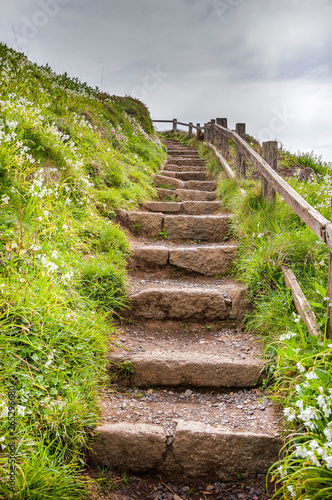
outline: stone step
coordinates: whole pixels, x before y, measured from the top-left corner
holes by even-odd
[[[140,473],[152,471],[162,477],[181,478],[206,478],[223,481],[237,480],[239,475],[243,478],[252,478],[259,474],[265,474],[271,465],[278,460],[278,454],[282,445],[277,421],[278,417],[270,401],[259,391],[240,391],[234,395],[224,394],[207,394],[188,390],[182,392],[150,390],[131,391],[126,395],[114,392],[104,396],[102,403],[103,412],[102,419],[96,430],[96,436],[93,448],[93,457],[96,462],[112,469]]]
[[[157,192],[160,200],[167,199],[174,199],[182,201],[216,201],[216,192],[202,191],[195,190],[181,189],[172,190],[161,188],[157,188]]]
[[[183,202],[148,202],[143,207],[152,212],[173,213],[181,213],[191,215],[213,214],[219,210],[221,206],[221,202],[217,201],[187,201]]]
[[[217,182],[215,181],[197,181],[193,180],[191,181],[187,181],[186,185],[184,186],[189,190],[212,191],[216,190],[217,188]],[[177,189],[183,189],[183,187],[177,187]]]
[[[152,319],[159,320],[204,321],[241,321],[244,317],[248,307],[247,294],[246,288],[230,280],[218,280],[200,277],[192,279],[175,279],[163,278],[159,280],[151,276],[148,280],[140,280],[132,274],[129,279],[128,295],[128,308],[122,311],[122,317],[140,320],[148,320]]]
[[[197,240],[219,242],[225,239],[229,230],[231,215],[227,214],[209,215],[170,215],[159,213],[136,211],[130,211],[118,210],[117,216],[120,223],[138,236],[153,238],[159,237],[163,230],[169,240]]]
[[[178,189],[174,192],[176,192],[176,196],[182,201],[212,201],[216,200],[216,192],[214,191],[202,191],[198,190],[182,189]]]
[[[176,164],[180,166],[204,166],[205,164],[205,160],[200,158],[196,159],[177,157],[171,157],[170,159],[166,161],[166,164],[170,163],[171,164]]]
[[[183,172],[187,172],[188,171],[188,167],[186,166],[181,166],[174,164],[167,164],[166,166],[165,164],[163,171]],[[204,166],[191,166],[190,169],[190,171],[195,172],[206,172],[206,167]]]
[[[134,270],[141,270],[147,272],[153,272],[169,266],[178,268],[208,276],[224,275],[228,273],[236,257],[237,249],[237,244],[232,244],[196,245],[174,246],[168,245],[147,245],[141,244],[135,245],[132,249],[132,254],[128,262],[128,268]]]
[[[227,214],[220,214],[216,215],[166,215],[164,218],[164,222],[163,226],[169,240],[195,240],[213,242],[219,242],[224,241],[229,231],[231,219],[231,215]]]
[[[210,331],[204,327],[197,328],[193,331],[184,330],[180,323],[169,324],[165,327],[163,322],[155,324],[155,329],[147,333],[142,327],[133,326],[124,328],[120,332],[121,343],[117,342],[114,350],[108,356],[108,370],[113,382],[130,387],[147,387],[152,386],[163,387],[230,388],[247,388],[254,387],[263,380],[264,361],[260,356],[259,344],[256,337],[230,330],[210,327]],[[133,372],[127,377],[119,372],[119,366],[124,363],[131,364]]]
[[[165,177],[170,177],[182,180],[183,181],[191,181],[189,180],[203,181],[207,180],[207,176],[206,172],[202,171],[203,172],[190,171],[190,170],[183,172],[178,172],[172,171],[164,170],[160,172],[160,175],[167,176]]]
[[[185,188],[185,183],[182,181],[178,179],[173,178],[161,175],[154,175],[154,181],[155,185],[160,186],[167,186],[170,188],[177,189],[181,189]]]
[[[168,148],[167,151],[168,155],[171,156],[180,156],[184,155],[200,157],[198,151],[190,149],[176,148]]]

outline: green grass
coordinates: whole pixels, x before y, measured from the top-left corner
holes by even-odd
[[[279,482],[279,493],[285,498],[307,499],[328,498],[327,488],[332,480],[332,456],[331,441],[326,434],[331,418],[332,397],[329,391],[331,387],[331,342],[326,337],[326,294],[328,270],[328,250],[306,226],[278,196],[276,203],[270,206],[261,201],[259,184],[249,179],[240,183],[247,193],[244,197],[234,181],[225,180],[219,182],[218,192],[223,204],[234,214],[232,225],[233,232],[240,240],[240,248],[234,275],[249,287],[249,295],[253,308],[246,318],[248,329],[261,335],[265,347],[268,375],[269,392],[276,402],[284,407],[287,422],[285,456],[273,469],[274,476]],[[323,341],[309,334],[296,312],[289,292],[283,283],[282,265],[287,265],[294,271],[308,299],[314,304]],[[315,191],[311,185],[293,180],[292,185],[310,201],[312,190],[320,203],[325,203],[324,193],[319,199],[318,193],[326,190],[325,175],[316,182]],[[301,444],[303,448],[302,456],[297,456],[296,446]],[[320,445],[311,450],[314,440]],[[327,404],[325,414],[322,400]]]
[[[135,98],[111,96],[67,76],[54,74],[48,66],[40,67],[28,61],[26,57],[0,44],[0,67],[2,74],[0,101],[0,414],[0,498],[9,498],[8,469],[9,423],[6,413],[9,385],[15,383],[18,406],[22,407],[16,430],[17,457],[16,498],[29,500],[47,498],[67,499],[87,498],[87,482],[82,472],[85,465],[85,455],[90,446],[92,430],[99,420],[98,391],[107,378],[106,353],[116,334],[112,320],[126,304],[126,259],[129,254],[127,235],[114,221],[117,209],[135,209],[143,202],[157,196],[151,178],[166,157],[165,149],[154,132],[147,108]]]

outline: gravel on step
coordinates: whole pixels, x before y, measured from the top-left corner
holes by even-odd
[[[148,275],[144,272],[140,271],[134,271],[129,273],[128,280],[130,291],[130,293],[135,293],[141,290],[145,287],[150,287],[157,286],[161,288],[169,288],[174,287],[187,289],[192,288],[204,290],[205,289],[223,290],[227,287],[230,288],[240,286],[229,277],[221,278],[211,278],[198,275],[189,275],[187,272],[185,275],[180,273],[178,278],[166,278],[165,274],[160,273],[159,276],[154,276]]]
[[[202,356],[209,353],[236,359],[237,358],[243,359],[260,356],[261,351],[257,337],[240,331],[227,328],[219,328],[215,324],[197,325],[193,328],[188,328],[188,326],[178,322],[169,322],[166,326],[161,322],[155,322],[154,327],[147,329],[145,325],[137,324],[128,326],[124,325],[117,328],[118,335],[113,346],[113,352],[122,352],[124,355],[129,354],[148,352],[154,351],[159,349],[171,353],[172,351],[201,353]]]
[[[208,499],[213,500],[270,500],[273,495],[273,486],[269,484],[270,493],[266,493],[265,475],[259,473],[257,477],[247,482],[230,483],[216,482],[192,481],[180,483],[173,481],[162,481],[161,478],[149,475],[139,476],[135,475],[127,476],[125,485],[123,481],[123,476],[118,476],[114,473],[105,471],[103,475],[107,482],[100,482],[98,486],[94,484],[91,500],[125,500],[143,499],[160,500],[204,500]],[[89,477],[96,479],[100,478],[95,471],[89,471]],[[116,490],[107,491],[107,484],[118,485]]]
[[[279,417],[272,401],[259,389],[218,391],[198,390],[191,388],[173,389],[127,389],[113,384],[102,396],[101,405],[103,411],[101,423],[116,423],[123,422],[153,424],[163,425],[167,435],[170,439],[174,436],[176,425],[179,420],[202,422],[212,426],[220,426],[235,431],[245,431],[259,433],[274,436],[279,436]]]

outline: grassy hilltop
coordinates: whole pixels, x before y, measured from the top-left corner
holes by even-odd
[[[124,304],[125,264],[128,248],[127,236],[113,220],[117,208],[135,209],[144,199],[153,198],[152,176],[165,158],[165,151],[155,134],[148,111],[142,103],[132,98],[111,96],[67,76],[54,74],[48,66],[42,67],[32,63],[23,55],[0,43],[0,498],[7,498],[9,493],[6,479],[8,471],[8,387],[15,383],[17,402],[17,439],[19,443],[17,458],[17,478],[21,499],[64,498],[78,498],[82,491],[78,467],[84,464],[83,452],[88,442],[89,432],[97,421],[96,390],[105,373],[105,356],[107,345],[113,334],[111,319],[115,311]]]

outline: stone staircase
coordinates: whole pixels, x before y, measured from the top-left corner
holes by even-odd
[[[94,448],[95,461],[113,469],[137,473],[153,472],[167,478],[205,478],[227,481],[250,477],[266,472],[271,464],[277,460],[281,444],[278,427],[279,418],[272,404],[259,388],[263,366],[257,339],[243,331],[241,322],[248,307],[245,288],[229,278],[227,274],[236,255],[237,245],[229,239],[230,214],[220,214],[220,202],[216,201],[216,181],[209,180],[204,163],[196,151],[173,141],[165,141],[170,156],[163,170],[155,178],[160,201],[147,203],[140,212],[119,212],[120,222],[132,232],[132,255],[128,263],[130,308],[123,311],[123,323],[119,326],[120,336],[116,347],[109,355],[109,371],[112,382],[102,401],[103,414]]]

